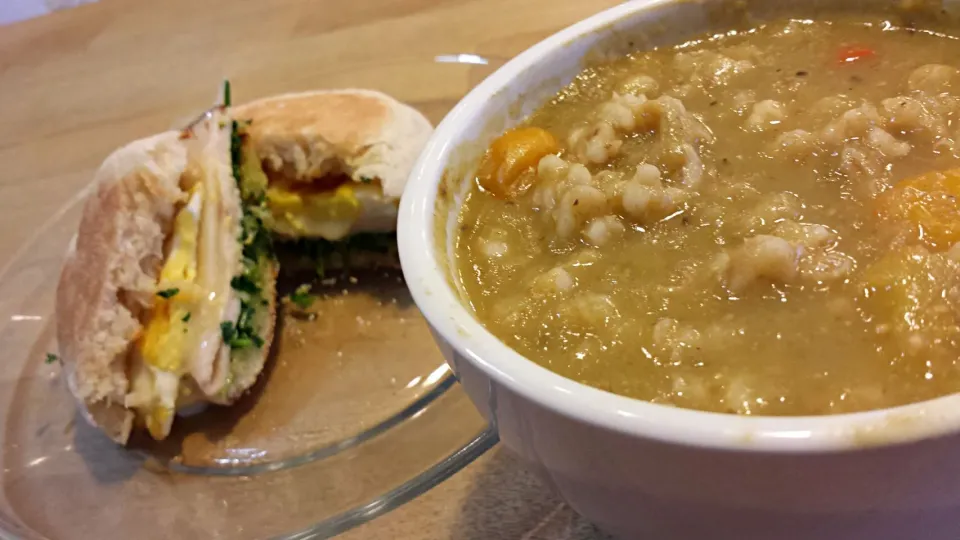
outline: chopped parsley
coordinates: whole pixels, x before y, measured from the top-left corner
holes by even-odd
[[[242,349],[250,347],[254,345],[254,343],[251,337],[236,337],[228,343],[232,348],[237,349]]]
[[[241,303],[239,316],[235,322],[225,322],[221,324],[221,331],[224,342],[234,349],[264,346],[264,339],[258,334],[259,326],[259,310],[270,304],[262,295],[262,285],[265,278],[265,266],[274,260],[273,241],[262,220],[268,214],[265,193],[261,187],[251,185],[244,176],[244,136],[243,129],[248,124],[233,120],[232,126],[230,151],[234,178],[241,192],[243,211],[241,222],[241,231],[239,240],[242,246],[242,271],[231,279],[231,287],[237,292]]]
[[[46,355],[45,362],[47,364],[51,364],[59,361],[59,357],[55,354],[51,353],[47,353]]]
[[[368,184],[372,182],[374,180],[370,177],[366,176],[361,176],[360,179],[361,183],[366,184]]]
[[[264,345],[264,341],[260,336],[253,332],[251,327],[229,322],[223,322],[220,324],[222,337],[225,343],[233,349],[242,349],[253,346],[259,348]]]
[[[220,326],[221,328],[221,334],[224,341],[228,343],[236,337],[236,328],[233,322],[223,321]]]
[[[231,279],[231,286],[234,290],[254,295],[259,294],[261,290],[260,285],[255,281],[254,277],[260,277],[259,267],[252,267],[249,272],[246,271],[242,274],[235,276]]]
[[[305,310],[309,308],[313,304],[316,299],[316,297],[310,293],[311,288],[310,284],[299,285],[289,298],[291,302],[299,308]]]
[[[241,127],[237,121],[234,121],[232,126],[231,135],[231,143],[230,147],[232,170],[235,181],[241,186],[241,193],[243,193],[241,182],[243,157],[242,153],[243,149],[243,137],[241,131]]]
[[[180,288],[169,288],[156,292],[157,296],[162,297],[160,298],[168,299],[176,295],[180,292]]]
[[[229,80],[225,80],[223,84],[223,105],[229,108],[232,104],[231,87]]]
[[[191,312],[187,312],[181,319],[181,321],[185,323],[190,321],[191,317]]]
[[[262,256],[272,257],[272,240],[263,223],[263,219],[252,211],[245,208],[245,214],[241,220],[241,236],[240,240],[242,244],[245,268],[254,268],[259,266],[259,261]]]

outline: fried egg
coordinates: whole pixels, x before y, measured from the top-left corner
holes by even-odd
[[[198,186],[191,191],[187,204],[176,215],[169,245],[169,252],[160,273],[157,297],[152,315],[146,324],[138,344],[137,361],[134,368],[133,387],[126,401],[126,406],[138,410],[151,436],[160,440],[169,433],[176,408],[181,378],[188,367],[185,357],[189,337],[188,333],[193,310],[203,294],[196,281],[197,275],[200,223],[202,214],[202,191]]]
[[[383,195],[380,186],[374,183],[366,184],[346,182],[331,190],[316,192],[299,192],[284,186],[270,186],[266,193],[272,219],[271,228],[283,235],[294,237],[306,236],[323,238],[332,241],[340,240],[351,234],[362,232],[392,232],[396,227],[397,201]]]
[[[147,319],[133,355],[130,390],[125,401],[126,406],[135,410],[153,438],[160,440],[168,436],[177,408],[192,399],[181,381],[188,373],[207,397],[218,394],[229,373],[230,347],[223,341],[221,324],[237,320],[240,303],[233,291],[231,280],[240,267],[240,222],[242,211],[236,186],[233,182],[229,163],[216,158],[229,154],[229,132],[219,122],[213,121],[198,129],[210,130],[209,136],[199,136],[194,139],[204,141],[204,146],[197,149],[199,166],[181,181],[188,186],[187,202],[176,215],[158,281],[154,308]]]

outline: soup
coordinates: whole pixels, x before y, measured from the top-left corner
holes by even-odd
[[[632,54],[585,70],[523,124],[494,141],[477,170],[477,183],[460,209],[455,268],[465,297],[484,326],[515,350],[558,374],[617,394],[682,407],[738,414],[796,415],[841,413],[906,404],[960,390],[960,124],[960,45],[950,37],[876,21],[789,21],[710,36],[673,47]]]

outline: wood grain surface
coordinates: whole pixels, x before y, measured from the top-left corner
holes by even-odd
[[[378,89],[416,106],[437,123],[455,102],[499,64],[556,30],[619,2],[612,0],[204,0],[106,0],[0,28],[0,262],[7,263],[41,224],[91,180],[94,170],[109,152],[128,141],[182,124],[210,105],[223,78],[232,80],[235,102],[267,95],[315,88],[362,87]],[[498,448],[423,497],[382,518],[347,533],[344,538],[455,539],[521,538],[528,539],[590,539],[603,537],[547,492],[503,450]],[[436,61],[438,56],[472,53],[490,60],[487,65]]]

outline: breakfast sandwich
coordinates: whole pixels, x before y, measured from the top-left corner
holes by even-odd
[[[231,403],[254,383],[266,360],[274,329],[276,265],[270,237],[263,224],[265,205],[263,192],[237,172],[232,159],[243,155],[237,146],[236,125],[223,108],[216,108],[182,132],[168,132],[128,144],[107,158],[95,176],[96,190],[86,203],[78,233],[65,261],[56,296],[57,337],[70,389],[82,404],[86,418],[120,443],[126,443],[133,426],[143,426],[156,440],[168,436],[176,411],[197,402]]]
[[[70,390],[82,405],[85,418],[123,445],[135,426],[143,427],[158,441],[169,435],[176,412],[201,403],[231,404],[253,385],[264,366],[273,337],[276,314],[278,265],[273,238],[281,239],[296,256],[346,267],[346,258],[325,256],[353,250],[350,265],[381,266],[394,263],[397,206],[410,169],[433,128],[419,112],[381,93],[367,90],[334,90],[275,96],[237,107],[217,106],[182,132],[168,132],[131,143],[108,156],[95,177],[96,191],[86,204],[79,231],[62,270],[56,298],[58,340]],[[225,85],[224,102],[229,104],[229,85]]]
[[[370,90],[344,89],[281,95],[259,100],[234,108],[233,114],[241,124],[249,157],[257,156],[260,162],[247,162],[263,180],[270,215],[266,220],[267,226],[281,237],[320,239],[334,243],[356,235],[395,233],[398,204],[409,172],[432,131],[432,126],[420,112],[382,93]]]

